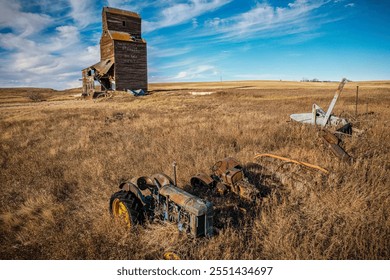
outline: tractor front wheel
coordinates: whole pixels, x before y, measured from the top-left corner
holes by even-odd
[[[113,194],[111,197],[109,206],[110,212],[115,218],[119,220],[124,222],[128,228],[132,227],[136,224],[141,224],[143,220],[142,204],[140,202],[134,194],[130,192],[122,190]]]

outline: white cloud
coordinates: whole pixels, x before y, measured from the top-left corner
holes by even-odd
[[[49,25],[53,23],[53,19],[49,16],[44,14],[22,12],[20,3],[17,1],[1,1],[0,18],[0,28],[9,28],[25,37],[39,32],[44,29]]]
[[[188,80],[209,78],[211,76],[215,76],[219,73],[216,67],[211,65],[198,65],[198,66],[187,69],[184,71],[180,71],[176,76],[172,77],[172,80]]]
[[[195,64],[197,59],[193,58],[195,57],[189,57],[191,58],[181,59],[173,62],[165,63],[165,64],[160,66],[161,69],[170,69],[174,68],[187,67]]]
[[[94,5],[95,1],[91,0],[69,0],[70,6],[71,6],[71,10],[70,15],[77,24],[79,27],[84,28],[93,23],[100,21],[100,15]]]
[[[11,50],[23,48],[30,49],[35,48],[36,45],[35,42],[28,39],[24,38],[24,36],[18,35],[12,34],[14,33],[9,33],[1,34],[0,32],[0,47],[4,48],[5,49]]]
[[[192,21],[192,26],[193,28],[197,28],[199,25],[199,24],[196,18],[193,18]]]
[[[220,18],[218,17],[205,21],[206,30],[197,36],[215,36],[223,40],[242,40],[253,36],[258,37],[266,36],[268,37],[301,33],[312,29],[314,27],[309,23],[314,11],[327,3],[329,1],[316,0],[312,1],[306,0],[297,0],[288,4],[288,7],[274,7],[266,2],[262,3],[257,3],[253,8],[246,12],[227,18]]]
[[[177,48],[168,48],[170,47],[164,48],[159,48],[155,46],[151,45],[148,45],[148,56],[153,57],[151,58],[164,57],[170,57],[182,55],[187,53],[191,51],[191,49],[187,47]]]
[[[175,79],[180,79],[187,78],[188,76],[188,72],[186,71],[181,71],[183,72],[179,72],[174,78]]]
[[[346,7],[352,7],[350,8],[355,7],[355,3],[349,3],[344,6]]]
[[[126,0],[108,0],[107,3],[109,7],[111,7],[138,12],[145,6],[143,5],[148,5],[148,1],[144,1]]]
[[[224,20],[218,17],[214,17],[216,18],[206,20],[205,22],[205,26],[208,27],[213,28],[217,28],[223,25],[228,22],[228,20]]]
[[[242,80],[277,80],[286,79],[286,76],[282,74],[281,75],[271,74],[239,74],[232,76],[235,78],[233,79]]]
[[[203,14],[217,9],[227,4],[233,0],[191,0],[186,3],[175,3],[168,7],[164,8],[158,16],[158,21],[144,21],[144,28],[145,32],[150,32],[154,30],[166,27],[178,25],[185,23]]]
[[[55,28],[57,32],[56,36],[53,36],[50,43],[46,46],[46,50],[52,52],[57,51],[64,50],[67,48],[80,42],[80,37],[79,30],[75,26],[71,26],[67,25],[68,26],[60,26]]]
[[[165,7],[166,5],[170,5],[174,4],[179,0],[145,0],[141,1],[137,0],[107,0],[107,5],[110,7],[122,9],[140,13],[146,8],[152,7],[157,8]]]

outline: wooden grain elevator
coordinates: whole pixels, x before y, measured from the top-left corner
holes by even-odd
[[[100,62],[82,70],[83,91],[83,95],[94,95],[95,91],[94,80],[100,83],[102,91],[113,90],[119,90],[121,91],[141,89],[147,93],[148,80],[147,73],[147,45],[141,34],[141,18],[138,13],[108,7],[104,7],[102,11],[102,34],[100,42]]]

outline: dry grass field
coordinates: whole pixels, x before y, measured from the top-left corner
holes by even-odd
[[[359,82],[359,114],[355,116],[355,99],[356,83],[347,83],[333,113],[348,118],[356,128],[364,130],[363,135],[343,138],[344,148],[354,159],[349,163],[338,160],[320,140],[319,128],[288,122],[290,113],[310,112],[313,101],[327,109],[337,87],[337,83],[262,82],[245,82],[158,84],[151,85],[152,94],[142,98],[119,93],[108,99],[80,100],[75,96],[81,90],[59,91],[43,89],[0,89],[0,259],[161,259],[165,251],[174,251],[183,259],[390,259],[390,130],[390,82]],[[178,184],[185,187],[191,175],[204,171],[208,172],[214,162],[227,156],[234,156],[242,162],[252,183],[262,191],[263,198],[260,204],[235,220],[228,212],[215,218],[220,230],[214,237],[194,239],[184,234],[180,234],[174,225],[159,223],[149,224],[129,231],[110,217],[108,206],[111,194],[118,190],[118,182],[123,179],[160,172],[172,175],[172,161],[178,163]],[[270,184],[266,177],[250,169],[255,153],[270,153],[308,162],[327,169],[331,172],[321,183],[306,181],[306,189],[296,189],[276,183]],[[193,95],[189,92],[215,92],[209,95]],[[38,95],[39,102],[32,102],[31,94]]]

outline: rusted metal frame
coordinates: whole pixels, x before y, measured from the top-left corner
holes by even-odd
[[[341,159],[344,160],[348,160],[351,158],[350,157],[343,148],[340,147],[340,140],[337,136],[330,132],[326,130],[323,130],[322,133],[322,138],[324,141],[324,143],[328,145],[333,153],[335,155]]]
[[[348,161],[351,157],[347,154],[345,150],[338,145],[337,144],[329,143],[327,141],[327,143],[329,146],[334,155],[335,155],[342,160]]]

